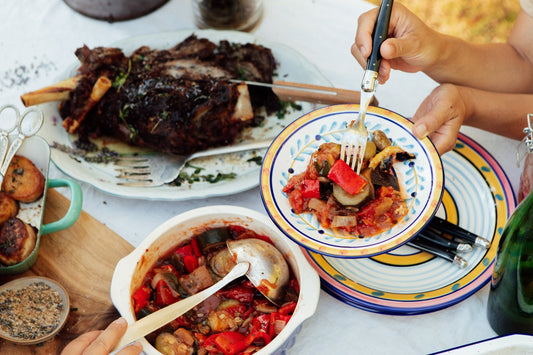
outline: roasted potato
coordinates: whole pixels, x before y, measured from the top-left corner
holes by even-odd
[[[19,210],[19,203],[7,194],[3,192],[0,192],[0,225],[9,219],[16,216]]]
[[[31,254],[35,247],[37,238],[37,231],[30,225],[18,218],[14,217],[9,219],[3,223],[0,229],[0,263],[9,266],[22,262]]]
[[[35,201],[42,196],[45,186],[45,178],[39,169],[35,166],[31,160],[22,156],[15,155],[12,160],[6,172],[3,184],[3,191],[15,200],[27,203]]]

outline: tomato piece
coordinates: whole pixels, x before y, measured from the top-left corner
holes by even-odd
[[[299,189],[295,189],[287,193],[288,200],[291,207],[294,211],[294,213],[299,214],[304,212],[305,210],[304,206],[305,200],[300,190]]]
[[[303,180],[300,186],[301,186],[301,193],[303,198],[320,198],[320,181],[316,180],[304,179],[306,180]]]
[[[368,182],[354,171],[344,160],[338,159],[333,165],[328,173],[327,177],[339,185],[343,189],[347,192],[351,194],[355,194],[359,192]]]

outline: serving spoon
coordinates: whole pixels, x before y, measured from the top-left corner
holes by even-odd
[[[289,269],[286,261],[280,251],[270,243],[257,239],[248,238],[234,241],[227,241],[226,244],[236,263],[229,273],[213,285],[195,294],[161,309],[130,324],[127,330],[114,350],[118,349],[146,335],[170,322],[188,311],[215,293],[234,280],[244,275],[251,281],[262,294],[278,306],[284,295],[285,289],[289,280]]]

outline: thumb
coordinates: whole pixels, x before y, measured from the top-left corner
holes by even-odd
[[[389,60],[397,58],[405,57],[409,57],[413,49],[412,46],[412,41],[402,38],[387,38],[382,44],[380,50],[382,57]]]

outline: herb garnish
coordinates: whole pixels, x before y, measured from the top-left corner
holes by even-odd
[[[277,118],[279,119],[283,119],[285,115],[289,113],[289,108],[300,111],[302,110],[302,106],[301,105],[291,101],[284,101],[280,100],[280,108],[276,114]]]
[[[183,183],[187,183],[191,184],[195,182],[204,181],[211,183],[216,183],[220,181],[225,180],[234,179],[237,175],[234,173],[222,173],[201,175],[202,171],[206,169],[196,166],[186,162],[185,168],[193,168],[194,170],[190,175],[185,172],[181,172],[174,182],[170,183],[180,187]]]
[[[119,91],[126,81],[131,71],[131,60],[128,60],[128,69],[126,73],[122,72],[119,73],[116,77],[112,85],[117,91]]]

